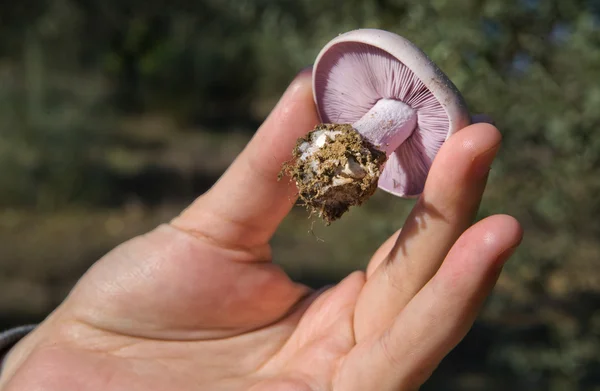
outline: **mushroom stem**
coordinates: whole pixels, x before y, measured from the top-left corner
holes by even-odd
[[[390,99],[380,99],[364,116],[352,125],[354,129],[375,146],[384,152],[388,156],[393,152],[410,136],[417,126],[417,112],[412,108],[406,104],[398,100]]]

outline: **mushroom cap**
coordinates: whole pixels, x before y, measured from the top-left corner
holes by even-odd
[[[434,158],[441,146],[452,134],[470,124],[470,117],[464,100],[456,87],[448,78],[429,58],[426,54],[405,38],[390,32],[374,29],[359,29],[342,34],[328,43],[319,54],[313,67],[313,95],[320,118],[323,123],[354,123],[360,119],[381,99],[393,99],[400,100],[415,110],[417,117],[417,126],[407,139],[389,155],[378,184],[381,189],[398,196],[407,198],[417,196],[423,191],[424,183]]]

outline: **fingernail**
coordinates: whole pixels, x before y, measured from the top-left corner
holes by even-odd
[[[298,83],[298,81],[301,77],[312,73],[312,64],[300,70],[292,80],[284,92],[282,96],[273,110],[284,102],[288,100],[289,96],[293,95],[296,90],[301,83]]]
[[[502,266],[507,262],[510,257],[514,254],[518,247],[519,247],[520,243],[516,245],[507,249],[501,253],[498,257],[496,261],[496,264],[501,267]]]
[[[292,87],[296,86],[298,84],[296,83],[300,78],[310,76],[312,75],[312,65],[310,65],[300,70],[296,75],[290,84],[287,90],[286,89],[286,93],[293,89]]]
[[[312,64],[303,68],[297,73],[296,78],[303,75],[307,73],[311,74],[313,69],[313,65]]]
[[[498,144],[485,151],[480,154],[473,159],[473,168],[474,174],[477,179],[483,179],[487,177],[490,171],[492,163],[499,149],[500,145]]]
[[[473,124],[482,123],[487,123],[493,125],[495,125],[495,121],[489,116],[485,114],[476,114],[471,117],[471,121]]]

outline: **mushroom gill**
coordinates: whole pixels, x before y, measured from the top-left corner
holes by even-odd
[[[390,158],[394,159],[393,173],[386,173],[387,167],[383,170],[383,178],[394,177],[390,192],[402,196],[411,196],[419,194],[434,157],[447,137],[449,126],[449,118],[444,108],[423,82],[401,61],[382,49],[373,46],[355,42],[343,42],[330,47],[315,68],[315,96],[321,119],[324,123],[366,123],[370,125],[356,129],[367,139],[378,146],[378,132],[382,130],[373,125],[384,123],[386,118],[399,118],[410,108],[416,117],[415,127],[411,129],[402,125],[390,130],[393,150],[383,147]],[[396,101],[405,105],[388,105],[387,109],[375,111],[376,115],[368,118],[375,107],[382,105],[382,101]]]

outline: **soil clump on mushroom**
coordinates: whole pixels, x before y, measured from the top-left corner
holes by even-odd
[[[386,160],[386,154],[361,136],[350,124],[321,124],[316,126],[314,130],[298,140],[293,152],[293,159],[283,165],[280,176],[289,175],[297,185],[300,199],[311,213],[317,214],[324,220],[327,225],[338,219],[353,206],[359,206],[374,194],[378,185],[378,180]]]

